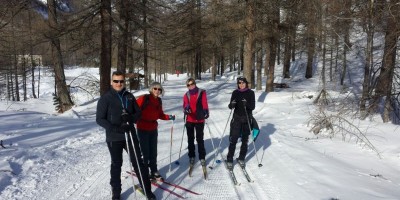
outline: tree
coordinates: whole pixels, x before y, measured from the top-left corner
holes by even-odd
[[[111,10],[111,0],[101,0],[101,6],[100,10],[101,18],[101,60],[99,72],[100,74],[100,94],[104,94],[105,92],[109,90],[111,81],[110,79],[111,69],[111,53],[112,37],[112,33]]]
[[[399,24],[400,16],[400,6],[397,0],[386,1],[386,23],[387,21],[385,32],[384,52],[382,60],[382,65],[380,69],[380,73],[375,88],[375,94],[373,98],[374,99],[373,103],[371,107],[376,111],[379,104],[383,104],[383,113],[382,117],[384,122],[389,122],[390,120],[391,107],[392,95],[392,86],[396,61],[397,40],[399,39],[400,33],[400,22]]]
[[[245,27],[245,31],[244,52],[244,73],[243,73],[247,80],[252,80],[253,75],[254,71],[253,72],[254,60],[254,54],[255,32],[255,12],[255,7],[254,9],[255,4],[254,0],[246,0],[246,6]],[[249,81],[249,88],[254,88],[254,81]]]
[[[373,45],[373,39],[375,28],[375,15],[374,17],[376,7],[374,5],[374,1],[372,0],[363,8],[366,8],[367,17],[366,17],[365,21],[366,22],[361,25],[363,26],[366,33],[367,33],[367,37],[365,55],[364,77],[362,87],[362,93],[361,97],[360,104],[361,119],[365,119],[368,115],[366,107],[367,100],[370,98],[370,90],[371,86],[370,84],[371,76],[371,72],[373,60],[373,53],[372,49]]]
[[[66,83],[64,71],[64,66],[62,52],[60,44],[59,33],[60,28],[57,21],[57,16],[55,0],[47,0],[48,9],[49,13],[48,24],[49,22],[50,33],[49,38],[51,43],[52,49],[52,53],[54,72],[55,76],[56,94],[58,98],[59,102],[59,106],[58,111],[62,113],[70,109],[73,105],[68,88]]]
[[[308,1],[306,4],[307,12],[306,29],[306,33],[307,55],[307,61],[305,78],[311,78],[313,77],[314,57],[316,45],[316,39],[318,34],[317,30],[318,16],[319,12],[318,8],[320,8],[319,4],[320,2],[316,0],[311,0],[313,1]]]
[[[267,76],[266,87],[265,92],[273,92],[274,88],[273,83],[274,85],[275,64],[279,35],[279,28],[280,14],[279,1],[275,0],[271,0],[269,1],[268,1],[270,5],[270,14],[268,15],[269,19],[268,27],[267,27],[270,31],[267,36],[267,50],[266,52],[270,55],[267,55],[266,63],[267,67]]]

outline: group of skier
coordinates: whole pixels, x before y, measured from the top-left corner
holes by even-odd
[[[96,122],[106,130],[106,142],[111,156],[110,183],[112,190],[112,199],[116,200],[120,199],[121,191],[121,169],[123,161],[122,154],[124,149],[127,151],[130,158],[131,165],[138,179],[142,190],[148,199],[157,199],[151,190],[151,181],[159,180],[163,179],[157,167],[158,119],[165,120],[175,120],[175,115],[165,114],[162,107],[162,101],[160,97],[165,94],[165,90],[159,82],[153,82],[149,88],[149,94],[144,95],[136,99],[133,94],[127,91],[125,87],[125,73],[118,71],[112,72],[111,89],[101,96],[97,105]],[[195,147],[195,139],[198,147],[198,158],[204,170],[206,165],[206,150],[204,144],[204,125],[210,114],[207,99],[207,95],[205,90],[197,87],[195,79],[190,78],[185,82],[188,90],[183,97],[183,110],[188,141],[188,152],[190,169],[194,165],[196,156]],[[242,142],[238,159],[239,165],[244,168],[248,141],[251,130],[249,118],[252,119],[252,111],[255,107],[255,96],[253,91],[249,89],[247,79],[240,76],[237,80],[237,88],[232,93],[228,108],[233,109],[233,116],[230,124],[229,151],[226,159],[227,169],[233,170],[233,157],[235,153],[236,144],[240,137]],[[134,125],[137,124],[137,133]]]

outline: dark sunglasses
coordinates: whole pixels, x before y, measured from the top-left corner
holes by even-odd
[[[238,84],[242,84],[246,82],[240,81],[238,81]]]
[[[113,80],[113,83],[124,83],[126,81],[122,80]]]
[[[153,90],[157,90],[161,92],[162,92],[162,89],[160,88],[153,88]]]
[[[187,88],[188,87],[196,84],[193,83],[189,83],[191,84],[187,84]]]
[[[245,81],[247,79],[245,77],[241,76],[237,78],[237,81]]]

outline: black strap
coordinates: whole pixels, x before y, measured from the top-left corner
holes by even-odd
[[[141,110],[145,110],[143,109],[149,104],[150,100],[150,94],[145,94],[144,96],[144,100],[142,106],[141,105]],[[160,106],[162,106],[162,103],[161,98],[157,97],[158,101],[159,99]]]

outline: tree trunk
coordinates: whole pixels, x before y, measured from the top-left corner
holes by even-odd
[[[249,80],[249,88],[254,88],[254,82],[251,81],[253,67],[254,65],[254,42],[255,38],[254,33],[255,29],[254,20],[254,11],[255,13],[254,6],[254,1],[252,0],[247,0],[246,3],[246,23],[245,28],[246,32],[244,44],[244,70],[243,75]]]
[[[128,42],[127,44],[128,39],[129,23],[129,14],[128,10],[129,6],[129,1],[125,0],[119,0],[118,3],[119,7],[118,5],[120,15],[121,25],[119,29],[120,32],[118,40],[118,53],[117,68],[119,71],[126,72],[127,54],[127,48]]]
[[[265,64],[268,65],[267,73],[268,72],[265,91],[268,92],[273,92],[274,88],[273,84],[274,82],[275,64],[277,49],[279,34],[279,27],[280,16],[279,7],[275,7],[277,8],[272,8],[272,19],[270,25],[269,23],[270,28],[269,26],[270,31],[267,40],[267,49],[269,50],[267,58],[269,57],[268,63]],[[277,6],[276,2],[278,1],[274,1]]]
[[[221,77],[224,73],[225,69],[225,59],[224,50],[221,46],[220,53],[221,67],[221,75],[220,73]]]
[[[351,8],[352,6],[351,1],[345,1],[344,4],[344,21],[343,25],[344,29],[344,43],[343,60],[343,64],[340,83],[342,85],[344,85],[344,81],[346,74],[348,70],[347,61],[347,53],[350,49],[351,48],[350,37],[350,26],[352,21],[351,20]]]
[[[329,74],[329,78],[332,83],[333,80],[333,65],[334,59],[333,54],[334,56],[333,51],[334,53],[333,37],[332,40],[332,45],[330,45],[330,61]]]
[[[368,114],[366,108],[366,103],[369,98],[370,90],[371,67],[372,66],[373,58],[372,49],[373,45],[374,27],[373,17],[374,15],[374,8],[373,1],[370,1],[369,5],[369,9],[368,22],[366,25],[367,39],[365,55],[365,60],[364,73],[362,94],[360,102],[360,109],[361,117],[360,115],[361,120],[366,118]]]
[[[312,34],[308,36],[307,41],[307,50],[308,48],[307,57],[307,62],[305,78],[312,78],[313,76],[313,60],[315,52],[315,38],[314,34]],[[312,33],[312,30],[311,31]]]
[[[313,71],[314,57],[316,45],[316,40],[318,32],[317,33],[318,19],[318,10],[319,6],[310,3],[308,7],[308,15],[306,21],[307,19],[307,31],[306,29],[307,34],[306,38],[307,44],[307,62],[305,78],[312,78],[313,76]]]
[[[242,34],[239,39],[240,39],[239,43],[240,45],[239,56],[240,62],[239,67],[237,73],[238,71],[238,76],[242,70],[243,72],[244,66],[244,38],[245,38]]]
[[[144,87],[147,88],[148,88],[150,83],[149,83],[151,79],[151,74],[149,73],[148,60],[149,49],[148,48],[148,38],[147,19],[147,10],[145,9],[143,9],[143,50],[143,58],[144,76],[145,74],[144,81]],[[142,2],[143,4],[143,8],[146,8],[147,4],[147,0],[143,0]]]
[[[375,87],[375,94],[374,101],[373,105],[375,110],[378,108],[378,104],[386,97],[384,105],[383,116],[383,122],[390,122],[391,103],[390,105],[393,79],[394,75],[394,69],[396,65],[396,49],[397,42],[399,35],[399,27],[396,23],[396,19],[395,17],[400,11],[399,5],[395,5],[397,1],[391,0],[393,1],[388,2],[390,10],[386,11],[389,13],[387,21],[387,25],[386,29],[385,38],[384,53],[382,62],[382,66],[380,69],[380,73],[377,83]]]
[[[35,91],[35,69],[37,65],[37,64],[34,59],[33,53],[33,49],[32,28],[31,15],[31,11],[28,11],[29,33],[29,50],[30,54],[31,68],[31,89],[33,97],[33,98],[37,98]]]
[[[277,41],[272,37],[271,36],[268,40],[268,43],[270,51],[270,59],[268,65],[268,72],[266,86],[266,92],[273,92],[274,90],[273,84],[274,82],[275,61],[276,55],[276,45]]]
[[[212,59],[212,80],[214,81],[216,80],[217,68],[218,66],[216,65],[218,65],[216,57],[216,51],[214,47],[214,51]]]
[[[14,19],[12,19],[11,27],[12,29],[12,45],[13,51],[13,68],[14,73],[10,73],[14,75],[15,91],[14,91],[12,97],[14,98],[11,100],[16,101],[20,101],[19,90],[19,86],[18,73],[19,75],[17,52],[16,41],[17,39],[15,34]],[[15,95],[14,93],[15,92]]]
[[[70,96],[70,92],[67,86],[64,71],[64,66],[62,53],[59,36],[55,35],[58,34],[57,30],[59,30],[57,19],[56,9],[56,5],[54,0],[48,0],[49,20],[49,26],[51,30],[51,35],[50,40],[52,48],[52,57],[54,69],[55,81],[57,92],[56,94],[59,100],[59,105],[58,112],[62,113],[70,109],[73,105],[73,103]],[[55,33],[52,31],[56,31]]]
[[[283,71],[283,78],[290,78],[290,59],[292,50],[291,49],[291,40],[289,34],[289,32],[286,32],[286,38],[284,46],[284,61],[283,66],[284,64]]]
[[[257,76],[256,80],[257,78],[256,89],[258,90],[262,90],[262,70],[263,52],[262,43],[260,43],[260,46],[257,52],[257,61],[256,68],[257,72]]]
[[[111,52],[112,32],[112,28],[111,23],[112,25],[111,16],[111,0],[101,0],[101,6],[100,10],[101,18],[101,51],[100,76],[100,93],[101,95],[108,91],[110,87],[111,79],[110,81],[111,67]]]
[[[265,50],[265,59],[264,72],[264,76],[267,77],[268,75],[269,64],[271,61],[270,62],[271,58],[271,51],[270,47],[271,49],[270,41],[267,39]]]
[[[292,42],[290,43],[292,43],[291,50],[292,50],[291,57],[292,62],[296,61],[295,60],[296,50],[296,29],[297,25],[293,25],[292,29],[290,29],[291,33],[290,32],[291,36],[291,38],[290,36]]]
[[[23,93],[23,101],[27,101],[27,62],[25,57],[25,53],[24,56],[22,59],[22,77]]]

